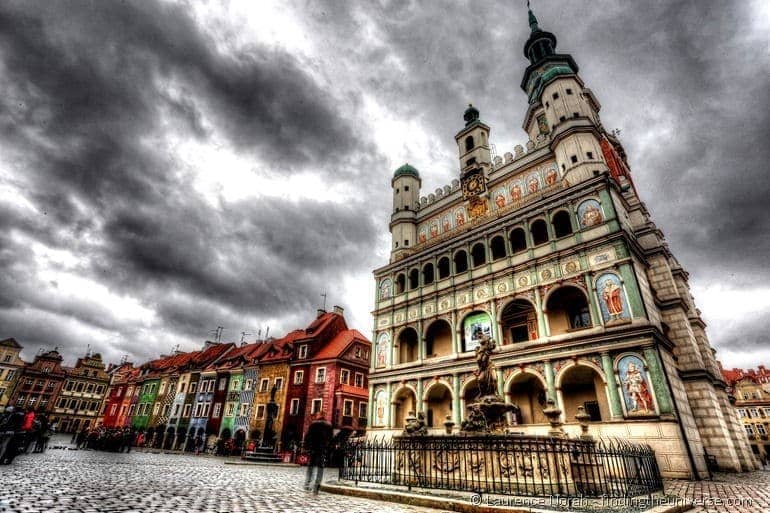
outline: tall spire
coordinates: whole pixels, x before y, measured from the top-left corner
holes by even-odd
[[[556,37],[551,33],[543,30],[539,28],[538,20],[532,10],[529,1],[527,2],[528,12],[528,19],[531,30],[530,36],[524,47],[524,54],[529,59],[531,64],[535,64],[544,58],[554,54],[556,45]]]
[[[538,23],[537,19],[531,9],[529,0],[527,2],[527,3],[529,18],[529,24],[532,32],[535,32],[539,30]]]

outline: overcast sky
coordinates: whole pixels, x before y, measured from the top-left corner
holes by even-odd
[[[527,63],[521,51],[529,31],[524,1],[425,2],[142,2],[80,1],[40,2],[0,1],[0,338],[16,337],[30,360],[38,349],[59,346],[69,364],[90,346],[114,362],[124,354],[137,363],[173,349],[196,349],[218,325],[225,327],[224,340],[255,339],[259,328],[275,336],[308,324],[324,300],[345,307],[349,325],[371,335],[374,286],[371,271],[388,261],[391,172],[406,161],[420,169],[424,195],[459,176],[453,135],[463,126],[462,114],[469,101],[479,108],[499,155],[526,141],[521,126],[527,99],[518,86]],[[689,272],[694,295],[708,325],[708,333],[726,367],[770,364],[770,232],[768,163],[770,159],[770,4],[764,1],[532,1],[542,28],[556,33],[559,51],[573,54],[583,79],[601,101],[604,126],[620,129],[637,187],[677,257]]]

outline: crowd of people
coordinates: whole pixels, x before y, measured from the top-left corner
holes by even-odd
[[[38,413],[33,410],[25,411],[8,405],[0,417],[0,464],[6,465],[11,463],[18,454],[30,452],[41,453],[47,449],[48,443],[56,427],[50,425],[46,414]]]
[[[101,426],[91,430],[85,429],[73,434],[71,442],[78,449],[86,449],[99,450],[113,452],[128,453],[135,444],[137,437],[135,430],[130,427],[113,427],[109,428]]]

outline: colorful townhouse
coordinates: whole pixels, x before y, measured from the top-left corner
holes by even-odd
[[[233,437],[237,448],[242,448],[248,435],[248,414],[251,410],[251,404],[253,400],[253,388],[254,380],[257,374],[255,367],[246,368],[263,347],[260,343],[243,344],[229,351],[217,364],[219,375],[227,374],[229,378],[219,433],[220,438],[227,440]],[[240,418],[241,422],[237,423]]]
[[[94,428],[103,422],[101,415],[102,407],[110,381],[110,377],[100,354],[96,353],[78,359],[73,368],[64,368],[66,377],[58,397],[53,405],[52,414],[58,421],[58,428],[60,432],[71,433]]]
[[[128,404],[123,403],[128,396],[128,376],[135,370],[132,363],[125,362],[118,365],[110,366],[107,371],[110,377],[110,384],[105,397],[104,406],[102,410],[102,425],[109,428],[116,427],[124,427],[128,409]]]
[[[47,411],[56,401],[67,376],[62,364],[63,359],[56,349],[36,355],[32,363],[23,367],[15,388],[8,403],[18,408],[40,411]],[[52,424],[58,422],[59,418],[54,415],[49,419]]]
[[[8,338],[0,341],[0,409],[6,406],[9,402],[15,387],[18,379],[22,372],[25,363],[20,357],[20,353],[22,346],[13,338]]]

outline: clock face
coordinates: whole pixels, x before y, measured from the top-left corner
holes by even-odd
[[[486,191],[486,185],[482,169],[476,169],[469,172],[462,180],[462,186],[464,197],[477,196]]]

